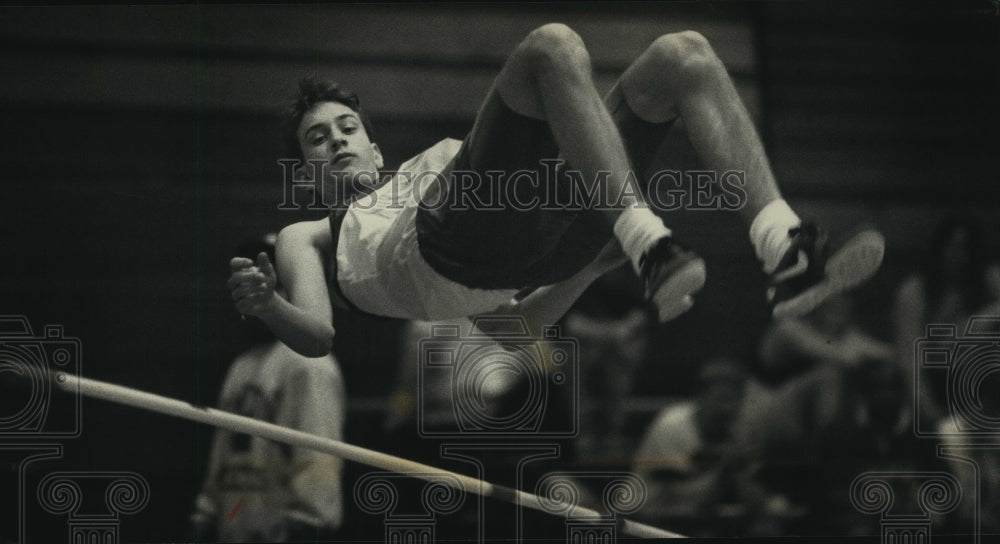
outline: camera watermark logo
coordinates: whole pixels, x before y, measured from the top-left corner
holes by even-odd
[[[81,344],[79,339],[65,336],[61,325],[46,325],[41,335],[35,335],[27,318],[21,315],[0,316],[0,377],[11,383],[0,403],[0,439],[17,438],[74,438],[81,434],[81,396],[69,385],[61,387],[56,384],[66,384],[69,378],[79,376],[81,367]]]
[[[430,544],[436,541],[437,516],[455,513],[464,503],[466,495],[458,478],[452,475],[440,473],[417,473],[371,472],[359,479],[354,487],[354,498],[357,505],[364,512],[374,515],[384,515],[385,543],[421,543]],[[419,510],[415,511],[400,507],[400,488],[418,482],[423,479],[419,492]],[[406,496],[403,503],[412,506],[417,502]]]
[[[617,542],[619,517],[634,514],[644,505],[646,498],[646,488],[644,482],[635,474],[628,472],[605,472],[560,471],[548,473],[536,483],[535,494],[539,496],[542,509],[552,514],[565,517],[566,533],[566,542],[597,542],[611,544]]]
[[[141,475],[131,472],[54,472],[42,479],[37,488],[37,498],[43,509],[52,515],[66,515],[69,529],[69,542],[76,543],[116,543],[120,541],[119,537],[121,516],[138,513],[147,505],[150,495],[148,482]]]
[[[944,515],[955,509],[962,500],[962,491],[957,479],[950,474],[942,472],[868,472],[860,475],[851,483],[850,498],[852,506],[861,513],[880,515],[881,540],[882,544],[931,542],[932,515]]]
[[[493,316],[474,319],[468,331],[457,325],[433,325],[430,337],[419,340],[418,407],[418,432],[425,437],[539,437],[574,436],[577,431],[578,395],[578,345],[577,340],[561,336],[559,327],[545,327],[541,340],[531,336],[526,322],[519,316]]]
[[[914,431],[918,437],[939,438],[951,437],[978,438],[1000,438],[1000,335],[1000,317],[970,317],[964,336],[957,335],[957,326],[948,324],[927,325],[926,336],[915,342],[914,397]],[[946,401],[950,425],[942,425],[936,421],[928,421],[920,405],[926,386],[935,383],[946,383]]]

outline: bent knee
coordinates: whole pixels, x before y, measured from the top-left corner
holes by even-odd
[[[560,23],[549,23],[532,31],[519,46],[518,51],[527,61],[534,68],[550,69],[554,67],[565,67],[574,68],[585,67],[589,69],[590,59],[582,38],[567,25]]]
[[[716,55],[708,41],[703,35],[695,31],[684,31],[661,36],[656,39],[648,50],[649,61],[655,63],[658,69],[670,72],[674,75],[681,77],[698,77],[725,69]]]

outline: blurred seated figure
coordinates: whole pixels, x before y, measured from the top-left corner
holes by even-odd
[[[402,353],[383,428],[387,439],[386,450],[415,461],[485,479],[492,484],[531,490],[539,476],[553,470],[564,470],[572,457],[572,443],[567,429],[574,428],[572,396],[578,376],[568,372],[565,383],[556,377],[565,363],[554,364],[549,344],[530,335],[519,316],[497,315],[472,320],[464,317],[444,320],[407,322],[401,341]],[[519,509],[503,502],[491,501],[485,514],[479,511],[475,501],[467,499],[465,507],[448,517],[454,537],[462,542],[481,529],[483,514],[490,519],[513,519]],[[558,458],[535,460],[515,470],[535,445],[560,446]],[[538,527],[538,518],[533,518],[532,535],[540,538],[550,530],[566,531],[563,523]],[[499,343],[492,333],[503,327],[510,342]],[[595,509],[601,502],[591,496],[581,497],[581,503]],[[538,433],[555,432],[539,441]],[[443,453],[445,445],[452,447],[452,454]],[[542,516],[549,523],[559,518]]]
[[[654,320],[644,304],[641,292],[629,290],[635,283],[627,277],[632,272],[623,267],[600,279],[586,292],[562,321],[565,334],[579,343],[580,386],[579,407],[579,433],[575,444],[576,460],[582,464],[600,464],[626,467],[632,462],[627,452],[631,450],[630,437],[626,432],[628,412],[626,402],[632,391],[636,373],[646,361]]]
[[[333,456],[219,428],[215,432],[208,463],[207,474],[191,517],[192,537],[198,541],[242,542],[274,542],[327,540],[333,537],[341,526],[343,513],[342,460]],[[316,358],[305,358],[277,340],[262,324],[254,320],[244,324],[255,330],[256,344],[237,357],[228,370],[219,397],[217,408],[330,439],[342,440],[346,409],[345,387],[338,364],[332,355]],[[260,251],[273,252],[274,235],[242,244],[239,253],[253,259]]]
[[[946,418],[941,424],[939,429],[944,437],[942,441],[948,454],[945,459],[950,473],[957,477],[961,488],[969,497],[961,502],[951,516],[951,528],[955,531],[971,531],[977,527],[982,534],[1000,534],[1000,436],[994,434],[974,442],[963,436],[951,418]],[[986,401],[984,409],[995,416],[1000,412],[996,395]],[[972,498],[973,490],[978,490],[978,502]],[[975,470],[970,466],[969,461],[975,465]]]
[[[994,262],[986,269],[986,285],[988,301],[978,313],[982,315],[995,317],[1000,316],[1000,262]]]
[[[458,416],[476,414],[459,414],[466,400],[475,402],[483,411],[477,413],[488,419],[501,417],[507,398],[516,392],[519,383],[524,377],[516,366],[512,367],[506,351],[490,337],[478,332],[467,317],[436,321],[409,321],[404,328],[402,354],[385,425],[387,433],[411,435],[417,431],[434,433],[458,429]],[[435,364],[428,366],[429,358],[448,354],[447,364]]]
[[[774,388],[757,388],[747,392],[746,409],[740,421],[742,439],[754,445],[761,458],[760,481],[769,489],[786,497],[798,514],[785,528],[791,534],[822,535],[870,535],[879,533],[878,517],[865,515],[855,510],[848,499],[851,482],[862,473],[872,471],[911,471],[940,470],[941,464],[934,455],[935,442],[915,437],[907,418],[910,402],[909,391],[901,371],[894,362],[876,359],[863,359],[853,365],[821,365]],[[896,493],[896,508],[915,511],[918,492]]]
[[[891,345],[876,339],[862,330],[854,323],[852,300],[846,295],[840,295],[829,299],[819,307],[803,317],[775,321],[765,333],[760,345],[759,356],[761,364],[767,374],[779,382],[803,373],[822,365],[832,364],[836,366],[854,367],[867,360],[892,361],[894,354]]]
[[[1000,525],[1000,457],[992,447],[1000,448],[996,436],[980,438],[980,447],[968,447],[970,440],[957,426],[950,406],[946,373],[932,374],[925,366],[914,360],[915,344],[927,335],[927,325],[952,325],[960,336],[966,331],[972,317],[1000,317],[1000,265],[988,251],[984,232],[980,223],[967,213],[956,213],[943,221],[937,228],[926,253],[922,269],[915,272],[900,285],[896,295],[895,308],[897,359],[909,382],[919,396],[921,427],[937,428],[947,449],[952,455],[947,458],[950,471],[960,479],[963,490],[979,488],[980,502],[978,507],[971,501],[963,501],[953,516],[957,530],[971,530],[978,514],[983,532],[999,532]],[[979,396],[983,413],[990,418],[1000,418],[1000,408],[995,401],[1000,395],[1000,386],[996,379],[986,379],[980,386]],[[962,456],[978,466],[978,480],[966,462],[955,458]]]
[[[922,269],[914,273],[901,284],[896,293],[895,310],[897,360],[911,385],[916,383],[914,353],[914,343],[926,335],[927,326],[933,324],[953,325],[959,332],[964,331],[971,316],[996,314],[1000,306],[1000,274],[995,264],[991,267],[981,224],[968,214],[959,213],[948,217],[938,226],[926,252]],[[920,398],[921,420],[942,422],[947,413],[946,383],[922,374],[920,381]]]
[[[579,341],[580,349],[581,385],[579,406],[580,428],[577,445],[577,460],[587,459],[628,464],[630,460],[621,458],[626,437],[624,431],[627,415],[625,402],[630,394],[637,369],[645,360],[650,322],[649,316],[642,309],[636,308],[621,316],[596,316],[574,311],[564,320],[567,333]]]
[[[978,349],[964,352],[962,370],[950,367],[948,372],[965,377],[954,380],[976,388],[957,392],[952,388],[951,395],[968,394],[966,398],[953,398],[946,416],[939,421],[936,429],[942,438],[944,456],[953,475],[958,477],[962,490],[978,490],[978,504],[971,500],[963,501],[953,514],[954,529],[958,531],[974,529],[978,518],[978,528],[982,534],[1000,534],[1000,436],[994,423],[1000,420],[1000,374],[996,367],[999,350],[995,343],[1000,337],[1000,305],[994,303],[991,308],[986,308],[970,326],[978,336],[956,341],[956,347],[961,344]],[[982,371],[976,384],[969,383],[970,370]]]
[[[496,315],[472,320],[465,318],[434,321],[412,321],[407,323],[402,340],[402,356],[384,428],[391,440],[390,449],[435,465],[441,465],[440,439],[492,439],[523,436],[533,440],[539,434],[569,436],[575,424],[573,397],[579,377],[562,362],[552,363],[551,343],[576,344],[568,339],[540,341],[530,334],[524,321],[517,316]],[[509,459],[504,458],[496,462],[506,465]],[[500,458],[498,454],[492,454],[491,460]],[[567,452],[562,461],[572,457]]]
[[[766,493],[756,480],[757,459],[738,426],[749,381],[744,368],[731,359],[715,359],[705,365],[699,376],[698,394],[694,400],[678,402],[662,409],[644,435],[636,453],[632,469],[647,485],[647,502],[640,515],[644,519],[695,537],[732,536],[767,534],[769,530],[761,525],[771,512],[785,509],[781,497]]]

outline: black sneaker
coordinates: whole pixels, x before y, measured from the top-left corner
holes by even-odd
[[[705,263],[701,257],[667,236],[656,242],[639,260],[640,276],[644,283],[646,296],[657,308],[660,322],[664,322],[674,319],[694,305],[692,296],[704,286],[706,275]]]
[[[884,256],[885,240],[880,232],[869,226],[863,226],[848,232],[836,239],[819,230],[815,224],[804,223],[800,226],[789,230],[789,234],[792,238],[792,244],[771,276],[767,295],[774,318],[784,318],[804,315],[831,297],[855,287],[873,276],[880,266]]]

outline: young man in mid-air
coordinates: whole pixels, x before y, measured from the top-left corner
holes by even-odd
[[[358,179],[382,168],[384,161],[356,96],[320,83],[304,81],[294,113],[294,142],[305,167],[314,166],[326,193],[336,199],[329,219],[294,224],[283,229],[278,238],[277,267],[289,295],[288,301],[274,294],[275,270],[266,258],[231,260],[230,290],[239,312],[261,318],[291,348],[314,357],[328,352],[333,342],[333,306],[406,319],[433,320],[503,311],[521,314],[537,326],[555,323],[594,279],[627,259],[644,282],[646,293],[664,322],[687,310],[706,279],[703,259],[671,239],[671,232],[629,185],[632,172],[645,172],[673,121],[680,118],[704,167],[717,172],[744,172],[747,200],[742,209],[756,253],[770,279],[768,297],[776,317],[805,313],[831,294],[848,289],[870,277],[881,263],[885,241],[876,230],[860,229],[837,244],[798,218],[781,197],[758,134],[722,63],[701,35],[689,31],[661,36],[628,67],[605,100],[600,98],[592,79],[590,59],[581,39],[565,25],[549,24],[532,31],[508,57],[464,141],[445,139],[402,165],[391,180],[347,206],[343,188],[363,186]],[[620,195],[599,207],[556,209],[516,206],[561,188],[520,183],[513,192],[482,183],[482,201],[501,194],[501,210],[428,205],[449,200],[449,192],[461,190],[457,183],[414,183],[414,178],[434,171],[447,181],[452,173],[473,172],[482,180],[504,179],[495,172],[543,171],[546,161],[559,158],[577,174],[588,194]],[[572,183],[562,174],[548,181],[554,185]]]

